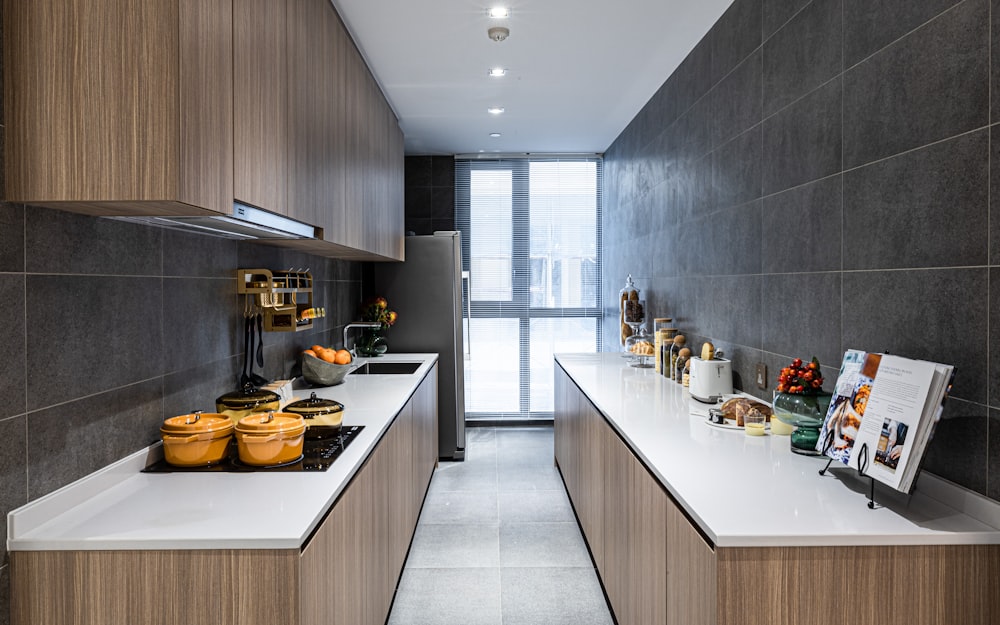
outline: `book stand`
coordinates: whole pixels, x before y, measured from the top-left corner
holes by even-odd
[[[867,443],[862,443],[858,451],[858,473],[860,477],[869,479],[869,491],[867,507],[874,510],[876,506],[874,498],[875,486],[875,479],[865,474],[868,464],[868,448]],[[832,430],[828,432],[824,442],[822,454],[825,455],[832,444],[834,434]],[[820,476],[825,475],[835,458],[830,458],[825,467],[818,472]]]

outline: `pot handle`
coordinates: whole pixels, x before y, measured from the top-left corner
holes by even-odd
[[[263,443],[272,441],[278,438],[278,434],[262,435],[251,435],[245,434],[242,437],[243,442]]]
[[[194,441],[198,439],[198,434],[191,434],[186,436],[166,435],[161,436],[164,442],[181,443],[188,443]]]

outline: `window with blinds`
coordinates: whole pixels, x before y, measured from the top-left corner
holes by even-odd
[[[503,160],[456,160],[456,224],[463,234],[463,268],[469,272],[469,285],[466,295],[470,318],[466,330],[465,394],[467,419],[496,420],[552,419],[553,354],[557,352],[596,352],[600,344],[601,208],[602,163],[600,159],[537,158]]]

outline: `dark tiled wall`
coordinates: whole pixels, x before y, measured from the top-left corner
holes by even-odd
[[[454,158],[450,156],[406,156],[405,161],[405,229],[419,235],[431,234],[437,230],[455,230],[454,211],[455,199],[454,182]]]
[[[928,453],[924,468],[1000,501],[1000,208],[1000,170],[999,103],[1000,6],[985,0],[882,0],[737,0],[610,147],[605,156],[605,337],[614,350],[617,292],[629,272],[635,277],[655,315],[671,315],[697,346],[709,338],[732,356],[742,389],[766,398],[752,383],[755,362],[766,362],[770,377],[791,358],[819,356],[831,381],[846,348],[878,350],[954,364],[958,369],[954,392]]]
[[[264,377],[286,379],[301,348],[316,343],[339,345],[343,324],[356,318],[362,287],[362,264],[317,257],[286,249],[195,235],[35,207],[0,203],[0,300],[6,303],[0,330],[0,379],[4,380],[4,399],[0,404],[0,536],[6,536],[6,512],[146,446],[158,439],[158,427],[164,418],[196,409],[214,410],[214,398],[235,388],[243,366],[241,297],[236,293],[236,268],[309,268],[315,278],[314,303],[327,309],[328,317],[316,320],[312,331],[297,333],[264,333]],[[0,625],[8,619],[6,549],[0,546]]]

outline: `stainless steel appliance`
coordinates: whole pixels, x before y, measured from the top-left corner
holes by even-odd
[[[441,459],[464,460],[465,446],[464,353],[462,303],[461,234],[453,231],[440,231],[430,235],[405,237],[405,261],[401,263],[375,263],[374,291],[386,298],[401,317],[385,337],[391,351],[397,353],[438,352],[439,455]]]

